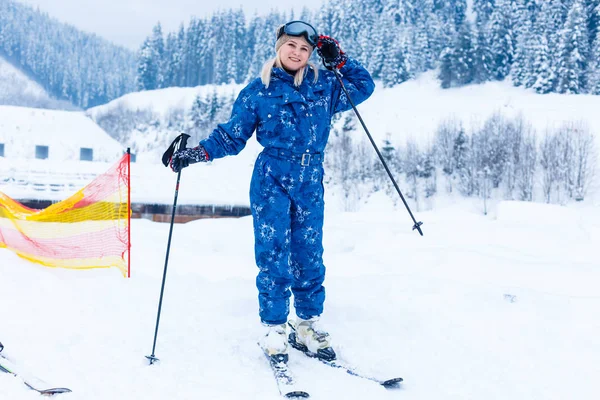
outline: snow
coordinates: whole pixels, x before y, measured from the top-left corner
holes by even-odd
[[[117,108],[124,108],[132,110],[140,110],[149,109],[161,116],[165,116],[172,108],[182,108],[186,110],[190,109],[196,97],[199,95],[203,97],[216,91],[220,95],[224,94],[229,95],[237,94],[242,89],[244,85],[236,84],[228,85],[205,85],[192,88],[173,87],[148,91],[130,93],[116,99],[106,104],[88,109],[87,113],[93,118],[100,114],[106,113]]]
[[[488,216],[482,216],[480,200],[437,196],[434,210],[414,214],[423,223],[424,237],[411,230],[413,224],[402,204],[395,206],[385,194],[375,194],[355,212],[342,212],[336,194],[328,187],[324,234],[327,299],[321,325],[331,333],[337,353],[386,379],[400,375],[406,380],[399,392],[388,392],[375,384],[352,377],[292,352],[290,366],[313,399],[463,399],[592,400],[600,395],[595,379],[600,375],[600,297],[597,286],[600,281],[600,211],[597,194],[582,203],[563,206],[516,202],[490,202]],[[117,269],[78,271],[46,268],[21,259],[6,249],[0,249],[1,340],[7,353],[29,371],[55,385],[71,387],[73,393],[60,396],[66,400],[125,399],[280,399],[267,364],[256,343],[264,331],[259,320],[251,217],[244,218],[199,220],[174,227],[156,354],[162,361],[150,367],[144,356],[151,354],[169,228],[169,224],[132,220],[132,277],[124,280]],[[427,142],[441,119],[454,116],[466,122],[482,122],[493,112],[520,113],[538,129],[582,118],[599,137],[598,96],[539,95],[501,82],[441,91],[428,75],[391,89],[378,88],[372,99],[358,107],[377,141],[391,131],[393,140],[403,141],[410,136]],[[15,143],[31,136],[65,148],[67,158],[88,139],[106,151],[123,151],[84,114],[0,107],[0,132],[9,131]],[[253,139],[239,156],[183,170],[179,204],[192,203],[247,205],[251,168],[260,147]],[[10,153],[10,157],[0,158],[0,173],[48,183],[58,177],[74,184],[58,192],[43,192],[44,197],[64,198],[97,173],[104,172],[113,161],[86,163],[61,159],[27,160],[29,147]],[[132,200],[172,203],[176,176],[156,160],[132,164]],[[155,111],[166,110],[179,99],[188,105],[197,89],[167,89],[150,98],[137,94],[125,96],[129,106],[151,106]],[[0,399],[23,400],[40,398],[5,373],[0,376]],[[35,192],[23,184],[0,183],[0,190],[13,197]]]
[[[43,87],[28,76],[0,55],[0,104],[7,105],[26,105],[32,107],[59,109],[75,109],[76,107],[66,101],[52,98]]]
[[[109,161],[116,160],[123,152],[123,146],[107,135],[104,131],[82,112],[52,110],[0,105],[0,143],[5,143],[5,158],[14,160],[35,158],[35,145],[49,146],[48,159],[52,162],[79,159],[79,152],[81,147],[94,149],[94,160]]]
[[[597,399],[599,392],[595,380],[599,373],[600,344],[599,329],[600,297],[596,286],[600,278],[600,261],[596,247],[600,236],[600,214],[597,208],[585,207],[574,208],[515,202],[499,204],[495,215],[484,216],[473,212],[462,202],[416,216],[423,221],[424,237],[413,232],[406,212],[374,199],[374,203],[352,214],[327,209],[325,228],[325,254],[327,299],[321,325],[330,331],[338,354],[385,378],[401,375],[406,380],[399,392],[388,392],[369,381],[362,381],[292,352],[290,365],[302,385],[316,399],[390,399],[400,396],[404,399]],[[60,397],[73,400],[143,398],[278,399],[276,384],[256,343],[264,329],[258,321],[251,217],[236,219],[202,220],[175,226],[156,351],[159,363],[149,367],[144,356],[151,354],[169,225],[142,220],[132,221],[132,279],[123,279],[117,269],[78,271],[45,268],[20,259],[8,250],[0,249],[0,273],[4,282],[0,297],[3,304],[1,337],[6,353],[37,375],[54,384],[71,388],[74,392]],[[11,376],[0,375],[0,398],[15,400],[39,398]]]
[[[22,72],[16,68],[2,57],[0,55],[0,101],[4,104],[10,101],[12,97],[25,95],[37,98],[50,99],[50,97],[44,89],[38,84],[30,79]]]
[[[440,122],[451,119],[462,122],[467,131],[480,128],[486,119],[497,113],[512,118],[522,116],[525,122],[530,123],[540,137],[549,129],[555,129],[568,122],[585,123],[600,144],[600,120],[596,112],[600,107],[600,96],[585,95],[538,94],[532,90],[514,86],[508,81],[497,81],[457,88],[441,89],[437,80],[435,71],[430,71],[414,79],[392,88],[384,88],[379,84],[374,95],[359,108],[369,129],[377,139],[382,140],[389,131],[392,142],[404,144],[408,137],[425,144],[432,140]]]

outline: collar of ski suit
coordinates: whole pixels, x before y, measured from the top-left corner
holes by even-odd
[[[316,88],[313,82],[314,78],[314,73],[311,68],[307,68],[302,84],[298,87],[294,86],[294,77],[285,71],[284,69],[275,67],[272,71],[272,81],[274,85],[273,89],[269,91],[274,96],[282,96],[286,100],[290,102],[298,101],[302,102],[306,102],[306,100],[317,100],[319,96],[315,92]]]

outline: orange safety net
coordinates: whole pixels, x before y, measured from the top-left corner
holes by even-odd
[[[21,257],[46,266],[76,269],[86,269],[116,267],[120,269],[124,276],[129,276],[130,220],[130,156],[127,152],[120,160],[107,171],[70,197],[41,210],[29,208],[0,192],[0,248],[5,247],[13,251]]]

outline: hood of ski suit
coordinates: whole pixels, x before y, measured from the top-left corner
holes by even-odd
[[[219,124],[209,137],[199,142],[205,148],[211,159],[238,154],[244,146],[255,130],[259,144],[267,148],[285,149],[295,153],[320,153],[324,151],[328,139],[332,115],[352,108],[333,71],[320,70],[318,79],[315,83],[313,70],[309,68],[301,86],[295,87],[293,83],[293,77],[280,68],[273,68],[270,85],[267,89],[258,78],[249,83],[239,94],[233,106],[231,118],[227,123]],[[369,73],[356,60],[350,59],[341,70],[344,84],[355,104],[359,104],[365,100],[373,93],[375,85]]]

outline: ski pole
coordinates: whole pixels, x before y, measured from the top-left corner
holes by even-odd
[[[177,178],[169,232],[164,269],[161,288],[157,317],[152,352],[151,356],[145,356],[149,361],[151,366],[156,361],[160,361],[155,356],[155,351],[160,318],[165,285],[172,235],[176,210],[179,189],[181,174],[181,169],[178,173]],[[177,150],[186,148],[187,142],[190,136],[182,132],[172,143],[165,153],[163,154],[162,161],[165,166],[168,166],[173,153]]]
[[[366,133],[378,156],[394,186],[396,190],[404,204],[408,212],[414,223],[413,230],[417,230],[422,237],[423,233],[421,229],[422,222],[417,222],[412,213],[393,176],[375,142],[372,137],[348,92],[343,82],[341,74],[338,69],[332,67],[332,68],[346,96]]]

